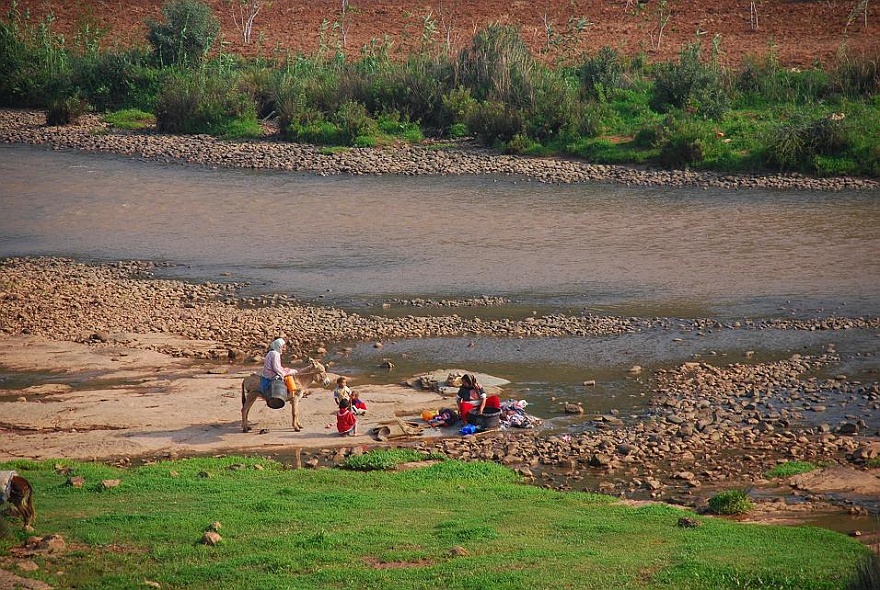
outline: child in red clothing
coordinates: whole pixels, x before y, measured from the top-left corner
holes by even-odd
[[[339,410],[337,414],[337,430],[341,436],[352,436],[356,435],[357,419],[356,415],[351,409],[350,400],[344,399],[339,402]]]

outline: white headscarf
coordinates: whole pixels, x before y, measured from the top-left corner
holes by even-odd
[[[276,351],[280,353],[282,350],[282,348],[285,344],[285,340],[282,338],[278,338],[270,344],[270,349]]]

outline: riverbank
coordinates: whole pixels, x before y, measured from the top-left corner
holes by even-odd
[[[2,459],[72,457],[127,461],[133,457],[232,452],[282,454],[303,464],[330,465],[343,456],[380,442],[367,434],[371,427],[398,418],[418,420],[420,410],[449,404],[437,392],[402,386],[372,386],[363,388],[371,408],[360,436],[350,441],[332,435],[330,394],[319,389],[304,401],[305,431],[293,433],[287,412],[271,412],[259,403],[250,414],[257,427],[251,434],[239,432],[239,380],[258,367],[267,342],[280,334],[291,340],[296,357],[342,354],[348,341],[380,342],[393,338],[479,334],[499,337],[621,334],[650,329],[742,330],[746,329],[879,330],[880,317],[845,317],[722,324],[710,319],[687,320],[555,315],[518,320],[479,321],[454,315],[430,317],[365,317],[340,310],[299,304],[280,296],[257,301],[239,297],[236,284],[195,284],[151,278],[156,265],[146,262],[89,265],[58,258],[7,259],[0,264],[1,366],[15,373],[3,389]],[[636,420],[616,414],[584,417],[589,427],[575,435],[546,434],[539,431],[506,431],[464,438],[455,432],[429,432],[394,442],[464,460],[487,460],[506,464],[534,483],[565,489],[588,487],[610,494],[653,499],[702,507],[711,491],[736,487],[772,488],[774,519],[794,504],[815,510],[832,506],[862,517],[880,511],[880,479],[872,466],[880,455],[880,384],[860,382],[843,376],[819,380],[815,372],[835,366],[836,352],[831,348],[822,353],[766,362],[720,366],[707,362],[685,363],[650,376],[646,390],[650,400],[648,414]],[[839,468],[843,476],[806,485],[767,480],[765,473],[780,461],[801,460]]]
[[[205,135],[187,136],[125,131],[112,128],[94,115],[82,116],[77,124],[62,127],[46,126],[44,112],[3,109],[0,113],[0,143],[39,145],[55,150],[76,150],[99,153],[111,153],[151,161],[206,166],[289,171],[325,175],[466,175],[471,174],[512,176],[535,182],[559,183],[602,182],[644,186],[668,186],[737,189],[759,189],[827,191],[880,189],[880,180],[847,177],[813,178],[797,174],[767,174],[735,175],[689,170],[660,170],[638,167],[591,164],[584,161],[560,158],[539,158],[498,154],[468,143],[450,144],[441,148],[432,144],[383,148],[354,148],[326,153],[316,146],[279,141],[270,130],[262,140],[223,140]]]

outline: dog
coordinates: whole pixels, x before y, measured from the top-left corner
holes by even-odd
[[[33,489],[30,483],[23,477],[14,471],[0,471],[0,500],[10,503],[17,511],[21,517],[25,528],[31,526],[35,519],[36,514],[33,501]]]

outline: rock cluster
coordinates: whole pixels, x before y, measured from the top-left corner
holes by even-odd
[[[45,126],[45,113],[32,111],[0,110],[0,142],[45,145],[57,150],[67,149],[122,154],[159,162],[192,164],[204,166],[283,170],[328,175],[348,174],[353,175],[509,175],[538,182],[557,183],[608,182],[648,186],[668,186],[715,187],[731,189],[762,188],[832,191],[880,188],[880,181],[847,177],[831,178],[812,178],[795,174],[750,174],[736,175],[690,170],[657,170],[614,165],[591,164],[581,160],[562,158],[538,158],[500,154],[468,144],[442,149],[429,146],[405,146],[381,149],[359,148],[324,153],[314,146],[284,142],[271,138],[248,140],[222,140],[206,135],[165,135],[152,132],[131,132],[112,129],[95,116],[82,116],[80,124],[62,127]]]

